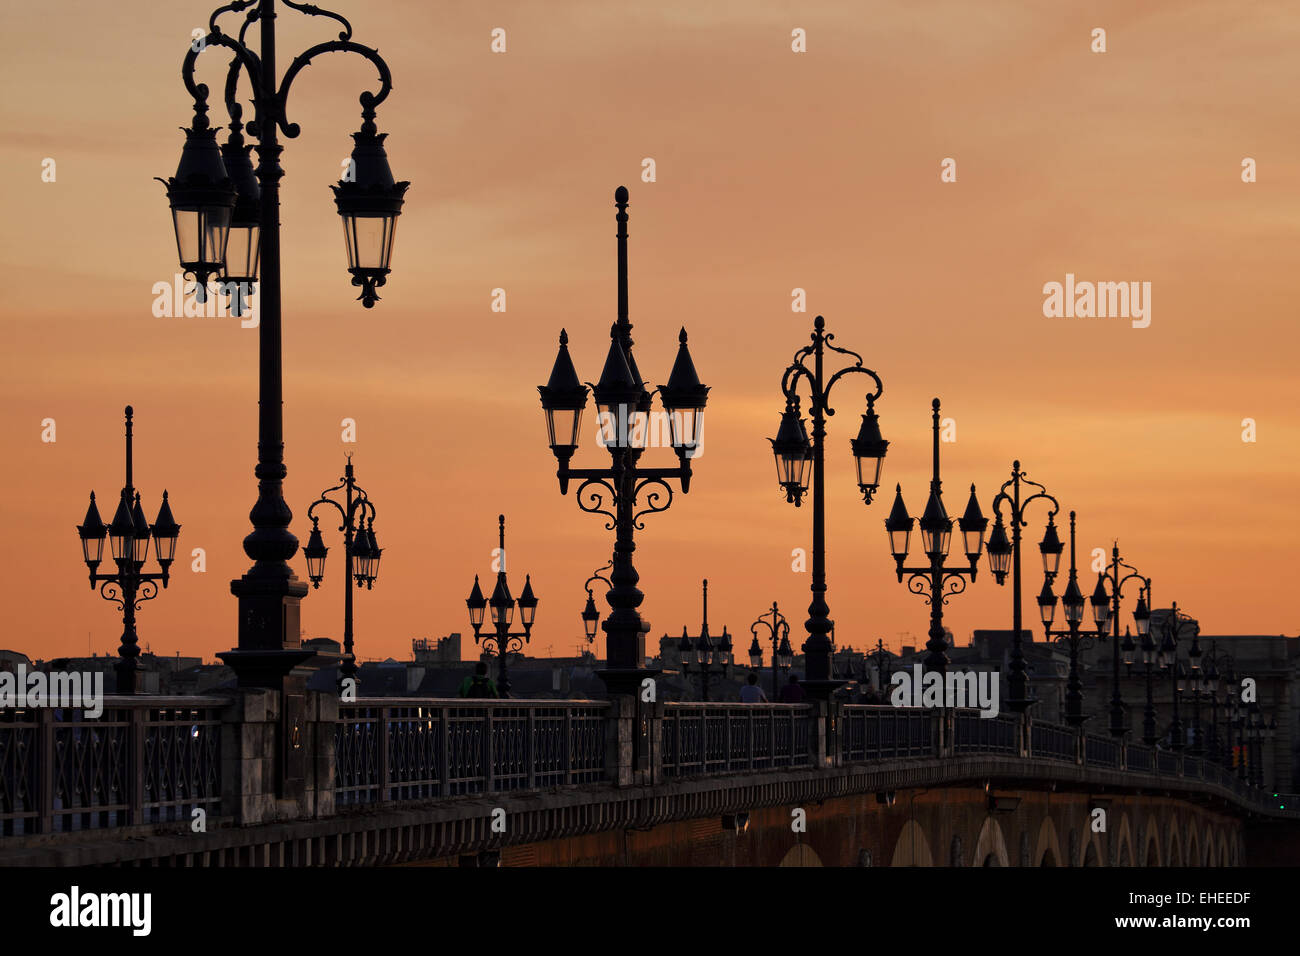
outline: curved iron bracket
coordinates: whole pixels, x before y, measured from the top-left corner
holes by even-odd
[[[585,479],[574,494],[580,510],[588,513],[604,515],[610,520],[605,524],[606,530],[614,530],[617,524],[617,516],[606,508],[606,495],[593,486],[598,486],[609,494],[608,508],[617,508],[618,495],[613,486],[603,478],[589,478]]]
[[[633,518],[633,525],[638,530],[643,530],[644,525],[639,519],[644,515],[666,511],[673,501],[673,492],[671,487],[663,478],[654,477],[643,480],[636,484],[633,495],[633,508],[641,497],[642,490],[649,486],[658,486],[662,488],[663,492],[653,489],[646,494],[645,499],[646,507],[634,513]]]

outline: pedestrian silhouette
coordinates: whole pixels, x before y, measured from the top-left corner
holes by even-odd
[[[758,675],[755,673],[749,673],[746,684],[741,687],[740,692],[740,699],[742,703],[750,703],[769,702],[763,689],[758,684]]]
[[[806,694],[803,688],[800,684],[798,676],[792,674],[789,678],[787,684],[782,688],[779,697],[780,702],[793,703],[800,703],[804,702],[806,698]]]
[[[474,675],[467,676],[461,684],[458,693],[459,697],[466,698],[499,698],[499,694],[496,685],[487,675],[487,664],[481,661],[476,664]]]

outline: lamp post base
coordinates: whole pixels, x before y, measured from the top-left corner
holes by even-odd
[[[235,649],[215,655],[235,671],[238,687],[282,690],[286,679],[294,668],[315,656],[312,650],[287,648],[283,649],[252,650]]]

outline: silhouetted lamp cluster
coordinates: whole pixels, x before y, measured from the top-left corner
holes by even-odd
[[[530,635],[539,601],[531,587],[531,577],[527,574],[524,588],[518,599],[513,598],[507,580],[504,530],[505,522],[504,515],[499,515],[499,547],[497,553],[498,568],[496,585],[490,598],[484,598],[477,574],[471,592],[466,602],[476,645],[481,641],[486,651],[494,645],[498,656],[498,689],[502,697],[508,696],[511,685],[508,676],[507,655],[512,652],[522,652],[523,646],[530,641]],[[488,610],[495,634],[481,635],[485,614]],[[510,631],[517,605],[522,631]]]
[[[196,299],[205,302],[207,282],[215,276],[219,288],[231,297],[234,314],[243,313],[242,288],[257,281],[262,225],[261,192],[250,155],[253,146],[244,144],[239,105],[233,103],[231,129],[226,143],[218,147],[215,128],[209,125],[203,99],[196,99],[193,125],[183,129],[186,139],[175,176],[164,181],[172,214],[180,264],[186,275],[196,280]],[[383,145],[387,134],[377,133],[372,110],[368,110],[359,131],[352,134],[354,145],[346,174],[332,189],[343,227],[351,283],[363,290],[358,300],[371,309],[390,271],[396,224],[409,182],[395,182]]]
[[[112,522],[106,527],[102,521],[93,490],[83,523],[77,529],[92,591],[97,586],[103,599],[117,605],[122,614],[123,628],[117,671],[117,693],[135,694],[136,657],[140,654],[134,616],[140,604],[158,596],[157,581],[166,589],[169,579],[169,570],[175,556],[180,527],[175,521],[165,490],[155,522],[151,526],[145,517],[140,494],[133,486],[133,408],[125,406],[125,481]],[[117,569],[114,573],[100,574],[98,569],[104,558],[105,539]],[[160,572],[144,572],[144,566],[148,560],[151,539]]]
[[[775,460],[779,484],[787,495],[787,501],[799,506],[808,490],[814,456],[814,450],[799,410],[798,396],[787,400],[787,406],[781,417],[775,438],[769,439]],[[889,442],[883,439],[874,407],[874,397],[869,395],[858,435],[849,441],[855,462],[857,482],[865,503],[870,504],[878,487]]]

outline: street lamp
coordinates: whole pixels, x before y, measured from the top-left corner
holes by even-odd
[[[1164,621],[1164,640],[1161,647],[1161,664],[1170,674],[1172,701],[1172,720],[1170,725],[1171,747],[1181,751],[1185,746],[1183,727],[1180,715],[1179,699],[1187,683],[1187,671],[1178,657],[1178,646],[1186,627],[1192,633],[1194,642],[1200,628],[1194,620],[1179,610],[1175,600],[1168,616]]]
[[[864,673],[866,658],[874,661],[880,698],[882,703],[888,700],[889,694],[886,689],[892,682],[890,678],[890,665],[891,653],[884,647],[882,639],[878,638],[876,649],[864,655]]]
[[[328,549],[324,544],[315,513],[318,506],[329,505],[337,509],[343,521],[338,530],[344,532],[345,562],[345,597],[343,654],[337,686],[342,689],[345,681],[354,680],[357,673],[354,651],[353,622],[353,583],[371,589],[376,578],[382,549],[378,547],[373,528],[375,509],[365,490],[356,484],[353,465],[349,454],[341,484],[324,491],[308,510],[308,516],[312,521],[312,529],[304,554],[313,588],[319,588],[324,576],[324,564]],[[342,503],[328,497],[329,493],[345,489],[345,497]]]
[[[1210,650],[1206,655],[1201,679],[1205,696],[1211,706],[1211,713],[1209,743],[1209,756],[1220,763],[1224,763],[1224,742],[1221,738],[1219,729],[1220,683],[1231,694],[1234,661],[1233,656],[1217,649],[1217,641],[1212,641]],[[1231,757],[1231,747],[1226,756]]]
[[[498,687],[501,698],[508,697],[510,688],[507,663],[509,653],[521,653],[525,644],[529,642],[538,602],[531,587],[530,575],[526,575],[525,587],[517,600],[513,598],[507,582],[504,528],[505,524],[504,515],[499,515],[499,548],[497,554],[498,571],[496,584],[490,599],[484,599],[477,574],[470,596],[466,601],[476,644],[482,643],[484,649],[490,653],[494,648],[498,656]],[[481,635],[485,610],[490,610],[490,622],[495,634]],[[523,631],[510,631],[516,605]]]
[[[875,388],[866,394],[866,410],[857,436],[850,441],[860,493],[869,505],[878,487],[881,468],[889,444],[881,436],[874,408],[884,389],[878,373],[866,367],[860,354],[833,344],[834,334],[825,332],[825,318],[816,316],[810,344],[800,349],[782,375],[782,388],[785,404],[776,437],[770,440],[780,483],[788,501],[798,507],[809,488],[809,464],[811,468],[813,515],[813,561],[809,615],[805,625],[808,637],[802,647],[806,662],[806,680],[801,683],[814,698],[826,699],[842,682],[832,678],[832,645],[828,635],[833,628],[826,599],[824,451],[826,417],[836,413],[829,403],[834,384],[846,375],[857,373],[868,375]],[[810,390],[813,437],[810,443],[800,413],[799,381],[806,380]],[[857,360],[827,377],[824,362],[827,349]],[[813,358],[812,369],[805,363]]]
[[[1049,607],[1054,607],[1055,600],[1050,587],[1051,578],[1046,579],[1039,603],[1043,613],[1047,640],[1065,641],[1068,645],[1070,661],[1066,697],[1066,719],[1071,726],[1079,727],[1084,723],[1082,683],[1079,671],[1079,648],[1090,646],[1093,639],[1105,639],[1109,608],[1108,600],[1100,580],[1090,600],[1095,630],[1083,631],[1081,626],[1085,611],[1085,599],[1078,585],[1076,558],[1076,512],[1070,511],[1070,565],[1067,585],[1061,599],[1067,630],[1051,630],[1051,620],[1055,613],[1048,613]],[[1052,606],[1046,603],[1047,597],[1052,597]]]
[[[1117,541],[1113,544],[1111,561],[1106,570],[1101,572],[1092,600],[1095,614],[1101,614],[1101,604],[1105,604],[1109,585],[1109,608],[1105,613],[1111,627],[1112,684],[1109,733],[1116,738],[1122,738],[1126,733],[1124,708],[1120,687],[1120,663],[1124,652],[1120,640],[1120,611],[1123,588],[1129,580],[1139,581],[1140,598],[1133,615],[1141,637],[1149,626],[1149,603],[1151,599],[1151,579],[1142,575],[1134,568],[1121,560]],[[1099,620],[1099,631],[1105,631],[1105,621]],[[1158,655],[1164,654],[1163,646]],[[1129,573],[1122,573],[1126,568]]]
[[[700,676],[703,701],[709,701],[709,687],[712,677],[724,678],[729,674],[732,661],[732,643],[726,627],[715,645],[710,635],[707,616],[707,598],[708,580],[703,579],[703,606],[701,630],[693,642],[685,627],[679,647],[683,676]]]
[[[634,532],[643,529],[642,516],[668,510],[674,496],[669,481],[679,480],[683,494],[690,492],[691,459],[700,453],[702,417],[709,388],[700,383],[688,349],[685,329],[680,332],[678,352],[667,384],[658,389],[669,424],[670,443],[678,459],[678,467],[646,468],[639,463],[648,442],[652,398],[633,358],[632,324],[628,321],[627,257],[628,190],[620,186],[615,192],[618,262],[618,317],[611,329],[611,343],[599,382],[591,387],[599,415],[599,441],[610,454],[611,464],[603,468],[571,468],[569,463],[577,447],[582,410],[586,405],[588,388],[580,383],[568,349],[568,332],[561,330],[560,346],[548,384],[539,388],[551,448],[558,464],[557,475],[561,493],[566,494],[570,480],[581,481],[576,494],[580,510],[607,517],[606,529],[616,532],[608,596],[611,612],[602,626],[607,636],[607,668],[598,673],[612,694],[633,694],[653,672],[646,668],[638,647],[644,628],[638,609],[645,595],[637,587],[639,576],[633,564]]]
[[[109,526],[103,525],[92,490],[84,522],[77,528],[92,590],[97,586],[101,596],[122,611],[123,633],[118,653],[121,660],[115,665],[118,694],[136,694],[139,649],[135,614],[144,602],[154,599],[158,593],[157,581],[166,589],[180,530],[174,519],[166,490],[155,522],[150,526],[144,516],[140,495],[133,485],[133,407],[125,406],[125,482],[113,520]],[[118,572],[102,574],[97,570],[102,561],[105,537],[109,540],[111,556]],[[149,557],[149,541],[153,539],[155,555],[161,571],[144,573],[143,567]]]
[[[217,655],[234,669],[240,687],[280,687],[289,670],[311,656],[299,639],[300,602],[308,586],[295,578],[288,563],[299,547],[289,528],[293,514],[284,499],[281,246],[280,239],[280,133],[292,140],[301,129],[287,118],[287,104],[294,79],[315,58],[330,52],[355,53],[370,61],[379,71],[379,91],[360,94],[361,123],[347,171],[333,191],[344,229],[352,284],[362,286],[361,302],[372,307],[389,271],[395,225],[408,183],[394,181],[374,122],[376,109],[388,96],[392,85],[389,67],[375,50],[352,41],[352,26],[338,14],[290,0],[235,0],[212,13],[205,38],[189,47],[180,74],[195,107],[176,175],[165,181],[182,270],[195,278],[197,299],[204,300],[209,277],[219,276],[236,312],[243,311],[245,286],[260,277],[259,342],[258,498],[249,515],[254,529],[244,540],[244,550],[254,565],[230,586],[239,601],[238,648]],[[279,6],[337,21],[342,27],[338,39],[312,45],[293,59],[282,77],[277,76],[276,26]],[[230,138],[220,149],[207,116],[209,88],[195,82],[196,61],[203,52],[221,46],[234,53],[226,71],[225,101],[230,120]],[[250,88],[254,116],[246,128],[256,143],[244,145],[241,106],[236,102],[241,76]],[[244,15],[237,36],[224,32],[217,22],[228,13]],[[258,155],[254,181],[248,174],[250,148]],[[255,23],[259,27],[256,51],[248,33]]]
[[[612,567],[613,559],[595,572],[583,583],[587,594],[587,602],[581,615],[584,626],[584,630],[588,643],[593,643],[597,626],[600,620],[600,615],[595,603],[591,585],[595,581],[603,581],[609,589],[613,587],[609,579],[602,573]]]
[[[760,626],[766,628],[772,645],[772,701],[776,702],[780,689],[780,672],[791,668],[793,661],[793,652],[788,640],[789,624],[774,601],[770,611],[762,613],[751,625],[752,642],[749,649],[750,666],[757,671],[763,667],[763,653],[759,642],[758,631]]]
[[[1010,563],[1013,583],[1013,629],[1008,681],[1009,697],[1008,705],[1016,712],[1025,710],[1032,702],[1029,693],[1027,670],[1022,648],[1021,551],[1022,528],[1028,524],[1024,517],[1025,511],[1033,501],[1041,499],[1051,503],[1045,535],[1039,546],[1046,578],[1045,586],[1049,587],[1058,572],[1063,547],[1056,530],[1054,519],[1060,508],[1059,502],[1041,484],[1028,479],[1019,461],[1015,460],[1010,479],[1004,483],[991,504],[996,518],[988,543],[988,557],[991,570],[997,583],[1004,584]],[[1001,508],[1004,501],[1009,507],[1012,535],[1009,542],[1005,530]],[[1021,500],[1021,483],[1040,489]]]
[[[924,554],[929,560],[929,566],[905,567],[911,530],[915,520],[908,513],[901,495],[901,485],[897,485],[895,502],[886,523],[899,582],[908,576],[907,588],[911,593],[923,595],[931,609],[925,668],[943,674],[947,661],[942,609],[951,596],[965,592],[967,576],[973,582],[976,578],[987,520],[980,509],[973,484],[965,512],[959,520],[968,567],[946,567],[944,563],[949,551],[952,523],[942,501],[939,451],[940,399],[932,400],[932,475],[929,499],[919,523]]]

